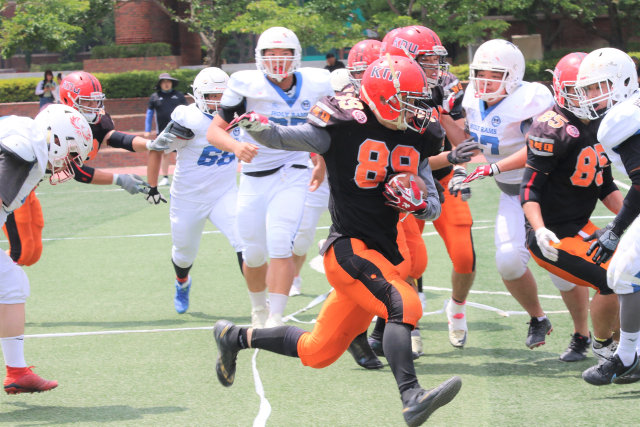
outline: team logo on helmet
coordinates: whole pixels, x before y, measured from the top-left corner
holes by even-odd
[[[367,122],[367,117],[365,113],[361,110],[357,110],[357,109],[352,111],[352,115],[357,122],[363,124]]]
[[[305,110],[309,110],[311,106],[310,101],[306,100],[301,103],[301,107]]]
[[[71,116],[70,121],[76,132],[83,140],[87,141],[91,140],[91,136],[92,136],[90,128],[84,124],[81,118],[77,116]]]
[[[383,67],[373,66],[370,75],[370,77],[385,79],[390,80],[388,81],[393,81],[393,76],[389,67]],[[396,71],[395,73],[398,79],[400,78],[401,72],[402,71]]]
[[[392,46],[406,51],[415,56],[418,51],[418,45],[414,43],[408,41],[401,38],[396,37],[393,41]]]
[[[71,91],[76,94],[80,94],[81,89],[80,88],[76,88],[74,84],[72,82],[68,81],[64,81],[62,85],[63,88],[67,90]]]
[[[577,138],[580,136],[580,132],[579,131],[576,127],[572,125],[568,125],[566,129],[566,132],[571,136],[575,138]]]
[[[501,122],[501,120],[499,116],[494,116],[491,121],[491,124],[495,127],[499,126]]]

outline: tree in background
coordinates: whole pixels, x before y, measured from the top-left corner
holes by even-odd
[[[76,18],[89,9],[91,3],[87,0],[46,0],[40,1],[18,0],[14,1],[0,0],[0,11],[4,12],[10,8],[15,7],[15,13],[13,17],[0,16],[0,54],[5,58],[11,58],[20,48],[25,54],[25,60],[28,66],[31,67],[31,55],[33,51],[44,48],[51,52],[58,52],[69,48],[76,43],[75,37],[83,30],[76,22]]]

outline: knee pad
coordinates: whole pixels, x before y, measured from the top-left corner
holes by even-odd
[[[0,253],[0,304],[16,304],[25,303],[30,293],[30,285],[26,274],[22,268],[18,266],[4,253]]]
[[[267,262],[267,253],[265,249],[261,247],[254,245],[247,245],[243,252],[243,258],[247,266],[251,268],[255,268],[259,267],[263,265]]]
[[[511,281],[516,280],[523,276],[526,272],[526,266],[529,256],[528,252],[523,256],[517,248],[510,244],[505,244],[498,248],[497,247],[496,256],[496,260],[497,268],[502,278],[505,280]]]
[[[194,263],[197,253],[192,253],[192,251],[189,251],[184,248],[178,248],[174,245],[172,248],[172,260],[175,265],[181,268],[186,268],[190,267]]]
[[[404,287],[397,279],[390,282],[399,293],[401,298],[401,302],[394,301],[393,295],[387,306],[387,322],[404,323],[415,327],[418,322],[423,315],[422,304],[417,293],[413,290],[409,284],[403,281]]]
[[[272,258],[287,258],[292,256],[293,242],[293,236],[287,231],[276,227],[275,229],[268,231],[267,241],[268,255]]]
[[[465,245],[460,247],[454,247],[450,254],[449,254],[453,264],[454,271],[459,274],[472,274],[475,270],[475,252],[472,245],[467,247],[465,243]]]
[[[302,256],[306,254],[313,243],[313,236],[310,236],[306,233],[302,233],[297,236],[294,242],[293,249],[293,253],[299,256]]]
[[[557,289],[563,292],[568,292],[574,289],[576,285],[560,277],[555,275],[556,274],[549,273],[549,275],[553,284],[554,284]]]

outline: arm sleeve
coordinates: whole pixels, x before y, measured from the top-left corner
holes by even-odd
[[[524,173],[523,179],[520,188],[520,198],[521,206],[528,202],[533,202],[540,203],[540,195],[542,187],[544,186],[548,179],[548,175],[542,172],[535,170],[530,167],[526,167]]]
[[[440,215],[442,209],[439,198],[437,189],[432,174],[431,168],[427,158],[420,165],[418,171],[418,175],[422,178],[426,185],[428,192],[426,199],[427,204],[427,208],[425,213],[421,215],[414,215],[421,220],[436,220]]]
[[[95,173],[95,169],[91,167],[85,165],[81,168],[77,167],[74,162],[71,162],[72,167],[74,172],[74,179],[75,181],[88,184],[92,182],[93,177]]]
[[[246,113],[246,107],[244,101],[233,107],[223,107],[219,110],[218,114],[228,123],[234,120],[235,117]]]
[[[282,126],[272,123],[270,128],[259,132],[248,132],[257,142],[268,147],[288,151],[305,151],[320,154],[324,153],[330,148],[331,139],[329,132],[323,129],[307,124],[296,126]]]
[[[152,127],[152,123],[154,114],[154,110],[152,109],[148,109],[146,113],[145,126],[145,132],[150,132]]]
[[[620,145],[613,150],[618,153],[624,165],[626,171],[630,175],[632,171],[640,166],[640,134],[637,134],[630,137]]]
[[[603,184],[601,187],[599,199],[602,201],[609,195],[615,191],[618,191],[618,188],[614,181],[612,173],[612,169],[610,165],[605,167],[602,171],[603,175]]]
[[[28,176],[33,164],[23,160],[16,156],[11,155],[5,152],[0,151],[0,199],[5,206],[10,206],[13,202]]]
[[[43,95],[44,91],[44,82],[42,81],[40,82],[39,82],[35,90],[35,94],[38,95]]]

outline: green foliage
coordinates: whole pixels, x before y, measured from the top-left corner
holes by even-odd
[[[454,66],[450,67],[450,72],[454,74],[460,81],[464,81],[468,80],[469,76],[469,65],[467,64],[461,64],[463,65]]]
[[[75,71],[83,69],[83,62],[68,62],[66,63],[42,64],[32,64],[30,68],[30,72],[43,72],[49,69],[56,71]]]
[[[526,68],[524,78],[525,81],[551,81],[551,74],[545,71],[548,69],[554,70],[557,60],[556,59],[549,59],[551,60],[535,61],[526,61]],[[450,70],[461,82],[469,79],[469,65],[467,64],[460,65],[451,67]]]
[[[42,79],[42,77],[36,77],[32,78],[0,79],[0,103],[25,102],[38,101],[38,97],[35,93],[35,89],[37,85]]]
[[[143,44],[121,45],[97,46],[91,50],[91,58],[94,59],[120,58],[143,57],[171,56],[171,46],[166,43],[145,43]]]

